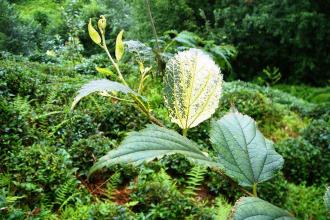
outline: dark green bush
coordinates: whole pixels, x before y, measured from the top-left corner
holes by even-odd
[[[6,0],[1,0],[0,3],[0,51],[4,50],[18,54],[22,53],[27,54],[31,53],[38,46],[40,35],[40,27],[32,22],[30,23],[24,22],[20,19],[19,14],[15,9],[13,5],[12,5]]]
[[[75,171],[72,167],[72,162],[69,154],[63,149],[58,149],[60,148],[44,145],[33,145],[29,147],[17,147],[12,151],[10,153],[4,161],[6,161],[6,167],[5,172],[10,174],[15,194],[18,196],[23,196],[26,203],[31,208],[42,204],[47,205],[55,205],[58,196],[56,192],[64,184],[68,182],[73,182],[70,186],[71,194],[78,186],[78,182],[74,176]]]
[[[291,1],[273,1],[269,0],[255,1],[245,1],[227,0],[225,1],[216,1],[214,15],[215,23],[214,34],[218,37],[237,46],[239,53],[234,66],[238,78],[243,79],[251,79],[255,77],[257,73],[262,71],[266,66],[277,67],[281,70],[283,81],[298,82],[304,82],[308,84],[321,85],[325,85],[330,74],[329,67],[330,60],[327,53],[330,44],[328,7],[326,2],[322,1],[311,1],[307,0]],[[320,48],[318,45],[324,45]]]
[[[173,0],[164,0],[162,1],[149,1],[150,3],[152,13],[157,31],[161,34],[168,30],[174,29],[174,28],[180,31],[183,30],[192,30],[197,28],[194,18],[194,12],[192,8],[188,5],[188,1],[184,0],[175,1]],[[147,10],[147,6],[144,0],[130,0],[133,8],[132,13],[133,18],[134,16],[134,22],[131,30],[131,34],[136,38],[141,39],[149,39],[153,37],[151,24],[148,15]]]
[[[172,179],[162,170],[157,173],[151,171],[145,170],[144,173],[140,174],[137,182],[133,189],[133,193],[131,195],[131,200],[140,202],[134,208],[135,211],[144,213],[152,219],[183,219],[189,217],[196,219],[211,219],[214,214],[208,209],[203,207],[196,202],[180,193],[177,189]]]
[[[308,185],[317,184],[329,181],[330,176],[328,172],[330,168],[329,158],[330,154],[324,154],[318,146],[313,145],[303,138],[299,137],[300,138],[291,138],[283,141],[277,144],[276,148],[280,154],[284,157],[285,162],[284,166],[282,170],[286,178],[289,182],[298,183],[296,184],[305,183]]]
[[[312,144],[318,148],[323,152],[330,152],[330,118],[326,119],[326,116],[324,119],[320,119],[314,120],[302,131],[302,136]]]
[[[74,142],[73,143],[72,145],[67,148],[67,150],[70,155],[72,159],[72,163],[73,167],[78,168],[78,173],[86,175],[88,171],[95,161],[97,157],[98,158],[99,158],[104,155],[111,149],[114,147],[115,142],[110,139],[100,135],[95,135],[89,137],[85,139],[80,139]]]
[[[313,186],[308,187],[304,185],[299,185],[297,186],[293,184],[288,184],[288,188],[287,199],[283,206],[299,219],[309,220],[311,219],[324,220],[328,219],[326,210],[323,201],[323,197],[326,187],[324,186],[319,187]]]

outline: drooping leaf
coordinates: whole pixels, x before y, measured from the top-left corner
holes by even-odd
[[[218,154],[218,161],[221,165],[227,175],[238,181],[239,184],[243,186],[250,186],[267,180],[273,177],[274,173],[278,171],[282,166],[284,161],[281,155],[280,155],[274,150],[272,142],[265,138],[258,129],[255,121],[247,115],[243,115],[240,113],[237,112],[233,113],[229,113],[217,121],[212,121],[210,135],[213,147]]]
[[[94,28],[92,25],[91,19],[89,20],[88,29],[89,35],[90,37],[93,41],[94,42],[97,44],[100,44],[101,42],[101,38],[99,34]]]
[[[118,62],[122,57],[124,53],[124,44],[122,39],[124,30],[121,30],[119,34],[117,35],[116,42],[115,55]]]
[[[96,67],[96,70],[100,73],[106,76],[111,76],[115,74],[111,71],[111,70],[106,68]]]
[[[178,124],[182,129],[191,128],[197,126],[198,124],[211,117],[218,105],[222,89],[222,75],[219,68],[209,56],[199,49],[190,49],[184,52],[180,52],[170,59],[166,66],[165,85],[165,103],[170,113],[171,121]]]
[[[324,202],[328,212],[330,213],[330,187],[328,187],[324,196]]]
[[[202,41],[199,36],[194,33],[186,31],[181,31],[174,39],[174,40],[181,44],[185,46],[194,48],[198,46],[198,43]]]
[[[290,213],[286,211],[263,200],[256,197],[241,197],[236,203],[232,213],[230,219],[237,220],[287,220],[291,220],[295,219]]]
[[[121,92],[125,94],[131,93],[140,96],[130,88],[129,87],[117,82],[111,81],[106,79],[102,79],[100,80],[95,80],[91,81],[83,86],[78,92],[78,94],[74,99],[71,109],[73,109],[78,102],[83,98],[94,92],[101,92],[105,91],[110,92]]]
[[[218,166],[213,160],[200,150],[198,145],[192,141],[174,131],[154,125],[148,125],[146,128],[138,132],[131,132],[123,141],[118,148],[109,152],[98,161],[90,170],[90,174],[95,171],[114,164],[127,163],[138,165],[144,162],[150,161],[154,159],[164,157],[162,156],[178,153],[182,154],[192,161],[199,164],[209,166]]]

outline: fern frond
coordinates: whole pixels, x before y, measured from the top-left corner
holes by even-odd
[[[186,182],[187,185],[183,193],[184,194],[188,196],[196,196],[196,192],[204,179],[204,177],[207,171],[207,168],[205,167],[200,166],[197,166],[193,167],[187,175],[188,175],[188,178]]]
[[[120,179],[121,177],[120,172],[115,172],[108,180],[107,184],[106,185],[107,191],[106,189],[106,194],[109,199],[113,199],[113,196],[115,191],[120,183]]]
[[[61,209],[62,208],[64,203],[68,203],[68,198],[70,198],[70,201],[73,197],[71,196],[73,195],[75,190],[71,190],[76,188],[77,180],[73,178],[72,178],[68,180],[60,187],[56,191],[55,203],[60,205]]]

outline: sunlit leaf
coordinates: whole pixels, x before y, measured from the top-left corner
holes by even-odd
[[[106,76],[113,76],[114,74],[112,71],[106,68],[104,68],[96,67],[96,70],[100,73]]]
[[[217,121],[213,121],[211,125],[210,136],[213,147],[218,154],[218,161],[227,175],[238,181],[239,184],[243,186],[250,186],[270,179],[282,166],[284,161],[281,155],[276,152],[273,147],[273,143],[269,140],[265,138],[257,128],[256,122],[248,116],[237,112],[233,113],[229,113]]]
[[[222,90],[222,75],[219,68],[209,56],[199,49],[189,49],[189,50],[176,54],[167,64],[166,68],[165,83],[165,103],[170,113],[171,121],[178,124],[182,129],[191,128],[197,126],[198,124],[211,117],[218,105]]]
[[[124,53],[124,46],[123,41],[122,39],[124,30],[121,30],[119,34],[117,35],[116,42],[115,55],[117,60],[119,61],[122,57]]]
[[[131,93],[140,96],[140,95],[135,92],[130,88],[129,87],[117,82],[111,81],[106,79],[102,79],[100,80],[94,80],[86,84],[78,91],[78,95],[74,98],[71,109],[73,109],[78,102],[83,98],[94,92],[105,92],[103,91],[112,92],[121,92],[125,94]]]
[[[90,37],[93,41],[94,42],[97,44],[100,44],[101,42],[101,38],[99,34],[94,28],[92,25],[91,19],[89,20],[88,29],[89,35]]]
[[[236,203],[230,218],[228,219],[239,220],[245,220],[249,219],[254,220],[291,220],[295,219],[290,213],[286,211],[263,200],[256,197],[241,197]]]
[[[219,166],[210,159],[205,153],[201,151],[198,145],[192,141],[174,131],[154,125],[148,125],[146,128],[138,132],[131,132],[123,141],[118,148],[109,152],[98,161],[90,170],[90,174],[100,169],[114,164],[127,163],[138,165],[144,162],[146,162],[168,155],[178,153],[182,154],[192,161],[199,164],[207,166]]]

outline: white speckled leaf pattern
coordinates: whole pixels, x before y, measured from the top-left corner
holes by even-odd
[[[180,52],[170,59],[166,66],[165,85],[165,103],[168,109],[169,109],[171,121],[179,125],[183,129],[191,128],[197,126],[198,124],[211,117],[218,105],[222,90],[223,78],[219,68],[209,56],[204,52],[198,49],[190,49],[186,51]]]
[[[210,135],[213,147],[218,154],[218,160],[227,175],[238,181],[239,184],[243,186],[250,186],[270,179],[282,166],[284,162],[283,158],[274,150],[272,142],[265,138],[257,128],[255,121],[248,116],[237,112],[233,113],[229,113],[217,121],[212,121]]]
[[[296,219],[292,216],[286,211],[263,200],[256,197],[241,197],[236,203],[234,208],[233,209],[232,216],[228,219],[237,220],[291,220]]]

